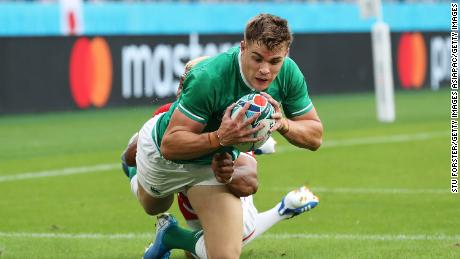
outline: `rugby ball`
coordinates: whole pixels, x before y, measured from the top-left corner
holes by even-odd
[[[260,94],[255,93],[253,94],[249,94],[242,97],[237,101],[237,105],[232,110],[231,118],[235,118],[243,108],[249,101],[250,105],[243,119],[245,121],[257,114],[261,114],[260,115],[257,120],[256,120],[247,127],[250,128],[255,128],[261,123],[265,126],[257,132],[253,134],[253,137],[263,136],[263,139],[255,143],[248,142],[246,143],[241,143],[233,146],[242,152],[250,152],[255,150],[262,146],[271,135],[270,129],[275,125],[275,120],[270,117],[274,112],[274,108],[268,101],[265,97]]]

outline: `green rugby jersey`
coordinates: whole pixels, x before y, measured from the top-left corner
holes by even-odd
[[[200,62],[192,68],[188,74],[183,84],[183,89],[180,97],[171,107],[168,112],[164,113],[157,123],[154,139],[159,147],[172,114],[176,108],[189,118],[205,125],[204,132],[211,132],[218,129],[223,115],[227,107],[243,96],[255,91],[245,83],[240,67],[239,55],[240,51],[240,47],[233,47],[226,52]],[[288,57],[286,57],[278,75],[265,91],[282,104],[283,111],[286,117],[290,118],[304,114],[311,110],[313,106],[308,94],[307,87],[304,77],[300,70],[293,60]],[[196,159],[183,161],[173,161],[179,163],[211,164],[212,156],[218,152],[227,152],[233,155],[234,159],[238,155],[238,151],[232,147],[223,147],[214,152]]]

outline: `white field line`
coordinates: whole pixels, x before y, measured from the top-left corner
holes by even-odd
[[[355,138],[351,139],[334,141],[332,140],[323,144],[322,148],[326,148],[346,146],[366,145],[373,144],[392,143],[397,142],[420,141],[447,136],[447,133],[443,131],[439,132],[429,132],[413,134],[374,137],[368,138]],[[0,176],[0,182],[5,182],[37,178],[60,176],[87,173],[91,173],[104,171],[108,171],[121,168],[121,164],[116,163],[112,164],[103,164],[92,166],[88,166],[68,168],[35,172],[30,172]],[[301,151],[302,150],[292,146],[278,146],[276,149],[278,153],[297,151]]]
[[[460,241],[460,235],[435,235],[419,234],[415,235],[401,234],[392,235],[388,234],[375,235],[359,234],[318,234],[301,233],[297,234],[269,234],[263,235],[259,238],[268,239],[273,239],[277,240],[284,239],[324,239],[347,240],[360,240],[393,241],[431,241],[435,240],[450,241]]]
[[[47,238],[54,239],[52,238],[59,239],[104,239],[102,240],[111,239],[144,239],[153,238],[154,233],[117,233],[113,234],[91,233],[41,233],[19,232],[0,232],[0,237],[11,238]]]
[[[450,188],[442,189],[418,189],[396,188],[343,188],[339,187],[335,188],[323,187],[311,187],[312,191],[318,194],[323,193],[334,193],[357,194],[450,194]],[[272,191],[279,191],[288,192],[299,187],[296,187],[279,187],[267,188],[267,190]]]
[[[293,234],[295,233],[281,233],[279,234],[266,234],[261,236],[260,238],[273,240],[296,239],[325,239],[346,240],[393,241],[437,241],[435,240],[444,241],[460,241],[460,235],[450,235],[436,234],[432,235],[426,234],[376,234],[372,235],[364,234],[341,234],[335,233],[323,234],[301,233]],[[102,240],[125,239],[150,239],[153,237],[153,233],[118,233],[112,234],[90,233],[41,233],[19,232],[0,232],[0,238],[31,238],[66,239],[93,239]]]
[[[40,178],[57,176],[61,176],[79,174],[90,173],[120,169],[121,171],[121,162],[116,164],[101,164],[92,166],[88,166],[67,168],[55,170],[51,170],[35,172],[27,172],[18,174],[10,175],[0,176],[0,182],[4,182],[22,180],[36,178]]]
[[[327,148],[342,147],[364,145],[379,144],[383,144],[403,142],[420,141],[432,139],[436,138],[447,137],[448,133],[445,131],[436,131],[434,132],[427,132],[412,134],[406,134],[387,136],[383,136],[360,138],[355,138],[340,140],[334,140],[326,141],[322,144],[321,149]],[[287,146],[276,146],[276,152],[290,152],[300,150],[302,150],[291,145]]]

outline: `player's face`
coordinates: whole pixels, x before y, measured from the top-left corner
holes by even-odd
[[[286,56],[288,52],[287,46],[283,46],[273,50],[268,50],[264,44],[260,45],[257,43],[247,42],[241,41],[241,63],[244,76],[250,85],[256,90],[261,91],[267,89],[271,82],[275,79],[279,72]]]

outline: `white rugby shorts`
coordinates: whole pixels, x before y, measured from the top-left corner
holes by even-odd
[[[143,189],[153,197],[161,198],[179,192],[184,192],[193,185],[223,185],[216,180],[210,165],[180,164],[167,160],[161,155],[155,140],[152,136],[156,136],[155,132],[156,128],[156,123],[163,114],[158,114],[145,123],[139,132],[136,160],[137,166],[137,177],[139,182]]]

